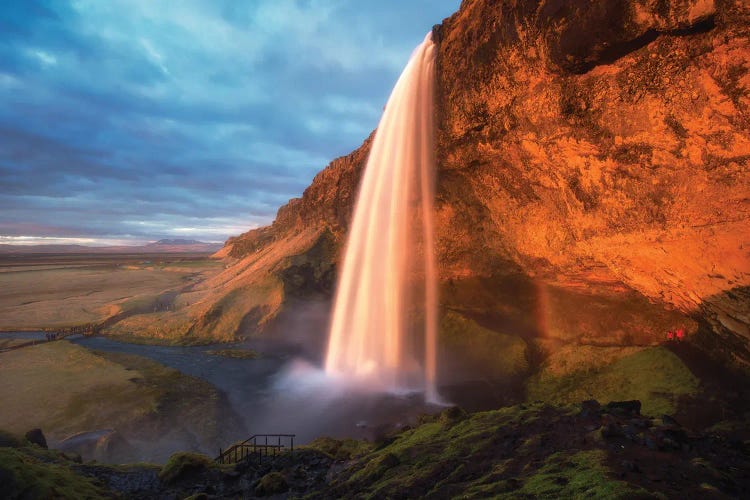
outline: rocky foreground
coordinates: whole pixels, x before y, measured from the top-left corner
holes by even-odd
[[[40,446],[39,435],[29,435],[37,444],[3,435],[0,450],[0,482],[3,498],[136,498],[151,499],[194,498],[250,498],[271,496],[275,498],[533,498],[747,498],[750,493],[750,443],[729,431],[691,432],[669,416],[655,417],[641,415],[639,401],[612,402],[606,405],[590,400],[564,407],[536,403],[471,414],[453,406],[437,416],[425,416],[420,425],[384,437],[374,443],[322,438],[299,450],[259,462],[257,456],[233,465],[219,465],[203,455],[176,453],[163,467],[144,464],[112,466],[78,462],[63,454]]]

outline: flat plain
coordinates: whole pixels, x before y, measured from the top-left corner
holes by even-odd
[[[177,293],[219,271],[223,267],[220,262],[209,259],[207,254],[123,254],[111,255],[89,254],[62,254],[58,255],[0,255],[0,329],[5,331],[68,327],[90,323],[100,323],[121,313],[141,313],[168,306],[163,300],[164,294]]]

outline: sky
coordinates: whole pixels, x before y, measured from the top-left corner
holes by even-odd
[[[164,238],[183,238],[217,242],[273,221],[277,208],[302,193],[314,176],[334,158],[355,150],[376,126],[391,89],[412,52],[432,27],[457,10],[460,0],[226,0],[72,0],[6,0],[0,3],[0,244],[70,243],[87,244],[137,244]]]

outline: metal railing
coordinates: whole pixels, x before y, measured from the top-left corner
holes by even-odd
[[[256,434],[244,441],[233,445],[229,448],[225,450],[219,449],[219,454],[216,459],[217,463],[226,464],[236,463],[251,457],[257,456],[259,463],[262,463],[264,457],[275,456],[284,452],[289,443],[289,451],[293,456],[294,450],[294,442],[295,434]]]

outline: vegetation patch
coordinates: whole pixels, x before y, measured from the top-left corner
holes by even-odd
[[[41,428],[47,435],[60,439],[74,433],[88,430],[97,425],[106,428],[129,420],[149,410],[153,405],[153,393],[146,388],[140,388],[129,380],[140,375],[96,355],[84,348],[66,341],[58,341],[25,348],[3,354],[3,359],[0,365],[0,398],[3,402],[3,410],[0,414],[0,426],[13,432],[21,434],[34,427]],[[101,420],[94,414],[88,414],[87,410],[107,410]],[[103,408],[84,408],[86,402]]]
[[[42,457],[36,457],[19,449],[9,448],[0,448],[0,484],[2,488],[3,498],[14,499],[58,498],[63,499],[92,499],[109,498],[114,496],[93,480],[76,474],[68,467],[50,460],[52,454]]]
[[[604,365],[571,370],[561,374],[549,364],[529,380],[527,387],[528,400],[541,400],[553,403],[566,404],[588,399],[596,399],[603,402],[619,400],[641,400],[643,413],[651,415],[672,414],[676,411],[677,400],[680,395],[693,394],[699,392],[699,381],[676,355],[663,347],[653,347],[629,354]]]
[[[158,477],[166,484],[172,484],[187,477],[196,475],[218,466],[215,462],[205,455],[187,452],[180,452],[172,455],[163,467]]]
[[[219,350],[207,350],[206,353],[212,355],[219,356],[236,359],[256,359],[260,357],[260,355],[257,351],[250,349],[221,349]]]
[[[16,448],[22,446],[22,441],[14,434],[10,432],[0,429],[0,447],[11,447]]]
[[[647,491],[617,479],[606,465],[607,452],[590,448],[594,442],[582,448],[568,439],[570,433],[578,430],[578,410],[572,407],[556,408],[541,404],[530,404],[467,415],[459,410],[449,409],[435,419],[398,435],[391,442],[360,457],[336,477],[326,495],[345,495],[355,491],[358,498],[418,497],[460,498],[631,498],[635,496],[650,497]]]
[[[220,429],[229,429],[235,422],[225,409],[226,403],[219,392],[208,383],[139,356],[119,353],[94,352],[66,341],[58,341],[4,353],[0,369],[0,399],[3,403],[3,410],[0,414],[0,426],[20,435],[32,428],[41,428],[52,446],[73,434],[104,429],[114,429],[121,438],[118,453],[110,449],[96,459],[130,460],[132,451],[126,443],[145,439],[154,445],[161,440],[171,445],[148,459],[161,461],[181,443],[194,447],[198,436],[198,446],[205,447],[221,440]],[[93,451],[80,451],[90,459]]]
[[[278,472],[270,472],[262,477],[255,489],[255,494],[259,496],[267,496],[279,494],[286,492],[289,488],[288,484],[283,475]]]
[[[526,343],[519,337],[490,330],[479,325],[474,321],[454,312],[448,312],[443,317],[440,324],[440,337],[441,347],[449,351],[451,355],[464,359],[466,363],[483,373],[489,378],[498,379],[517,376],[524,373],[529,369],[526,357]]]
[[[538,470],[526,477],[518,493],[536,498],[602,498],[613,499],[654,498],[648,492],[611,477],[611,471],[605,466],[606,454],[603,450],[590,450],[574,453],[556,453],[548,457]]]
[[[323,453],[337,461],[351,460],[360,456],[372,450],[372,445],[365,441],[350,439],[336,439],[329,437],[321,437],[314,440],[302,448],[307,448],[319,451]]]

